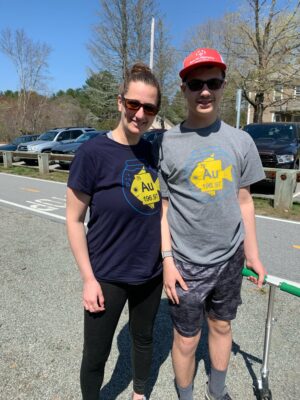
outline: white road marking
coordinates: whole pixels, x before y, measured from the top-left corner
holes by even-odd
[[[53,218],[54,218],[66,221],[66,217],[53,214],[45,210],[42,210],[36,209],[22,205],[8,201],[0,199],[0,202],[5,204],[15,206],[15,207],[27,210],[41,214],[49,216]]]
[[[39,181],[50,183],[60,184],[62,185],[66,185],[66,183],[64,182],[53,181],[44,179],[28,177],[19,175],[10,174],[4,173],[0,173],[1,175],[12,176],[18,178],[26,179],[30,180]]]
[[[257,218],[266,219],[276,221],[289,223],[294,224],[300,224],[300,222],[298,221],[294,221],[283,219],[276,218],[272,217],[257,215],[256,216]]]
[[[65,209],[66,207],[66,200],[55,197],[51,197],[50,199],[44,198],[46,199],[37,199],[33,201],[30,201],[26,200],[26,203],[33,204],[29,207],[36,209],[40,208],[45,211],[53,211],[60,208]],[[48,207],[50,209],[45,209],[46,206],[46,208]]]

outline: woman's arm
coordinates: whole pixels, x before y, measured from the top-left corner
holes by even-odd
[[[100,285],[96,279],[93,272],[89,257],[84,222],[87,210],[90,200],[90,196],[67,187],[67,198],[66,217],[67,233],[71,249],[80,271],[83,282],[83,304],[85,309],[91,312],[99,312],[104,310],[104,299]]]

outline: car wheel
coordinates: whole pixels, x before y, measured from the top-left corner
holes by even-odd
[[[35,165],[37,164],[37,160],[29,159],[23,159],[23,161],[24,161],[26,165]]]
[[[66,164],[59,163],[60,168],[64,170],[69,170],[69,166],[70,165]]]

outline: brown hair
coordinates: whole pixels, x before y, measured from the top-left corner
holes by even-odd
[[[130,82],[143,82],[156,88],[157,90],[157,106],[159,109],[161,102],[161,92],[159,83],[155,76],[151,70],[148,66],[142,63],[135,63],[127,73],[126,78],[124,82],[120,88],[120,93],[123,97],[127,93],[129,86]]]

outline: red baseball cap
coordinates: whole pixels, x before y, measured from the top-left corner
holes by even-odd
[[[221,55],[219,54],[217,50],[209,48],[198,48],[187,56],[184,60],[183,65],[183,69],[179,72],[179,76],[184,80],[185,76],[192,70],[199,67],[207,65],[214,65],[220,68],[225,71],[226,69],[226,65],[223,60]]]

